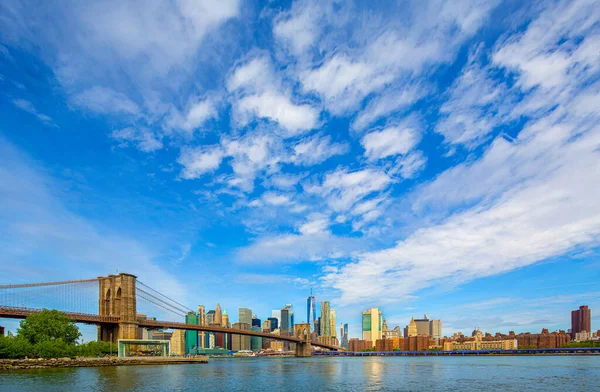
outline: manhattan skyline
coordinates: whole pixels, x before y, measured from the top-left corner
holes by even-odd
[[[191,307],[220,305],[231,314],[248,307],[264,321],[274,310],[292,304],[296,322],[306,321],[306,303],[312,285],[316,304],[329,300],[338,322],[348,323],[351,338],[360,335],[360,312],[373,306],[381,309],[389,325],[403,325],[426,312],[444,321],[444,334],[474,329],[505,332],[569,329],[568,313],[582,303],[600,309],[600,186],[600,110],[598,10],[593,1],[497,2],[470,1],[454,5],[431,1],[424,5],[384,2],[367,8],[363,3],[295,2],[253,2],[185,3],[130,2],[119,5],[98,1],[61,8],[45,2],[34,8],[9,0],[0,9],[0,284],[92,277],[126,271]],[[599,325],[598,315],[592,313],[592,324]]]

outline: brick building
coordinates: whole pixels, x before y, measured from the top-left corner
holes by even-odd
[[[355,338],[353,338],[349,340],[349,351],[355,352],[359,352],[365,350],[369,350],[373,348],[373,344],[372,341],[368,340],[363,340]]]
[[[571,321],[572,319],[571,327],[571,338],[574,339],[576,333],[585,332],[592,332],[591,325],[591,310],[586,306],[580,306],[578,310],[571,311]]]

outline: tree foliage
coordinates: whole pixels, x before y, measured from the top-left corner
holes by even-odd
[[[107,342],[93,342],[77,345],[77,341],[81,335],[77,326],[61,312],[53,310],[43,310],[42,312],[29,316],[21,322],[16,336],[0,336],[0,358],[16,359],[28,357],[33,358],[53,358],[83,356],[88,357],[99,357],[118,352],[115,344]]]
[[[66,315],[56,310],[47,310],[45,309],[40,312],[29,316],[20,323],[20,327],[17,332],[18,335],[28,340],[33,345],[43,342],[60,339],[64,343],[70,345],[74,345],[81,335],[78,328],[73,321],[69,319]]]

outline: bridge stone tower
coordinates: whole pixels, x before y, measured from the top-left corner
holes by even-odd
[[[99,315],[104,316],[115,316],[120,318],[118,326],[112,325],[102,325],[98,326],[98,340],[107,341],[112,341],[116,343],[118,339],[137,339],[138,323],[136,309],[136,276],[125,273],[121,273],[117,275],[110,275],[107,277],[99,277]]]
[[[294,325],[294,336],[305,341],[301,343],[296,343],[296,357],[311,357],[311,340],[310,323],[300,323]]]

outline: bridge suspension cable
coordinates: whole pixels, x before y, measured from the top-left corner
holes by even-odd
[[[186,306],[170,298],[154,289],[140,281],[141,280],[137,280],[137,284],[142,286],[148,289],[161,296],[175,304],[180,305],[178,306],[185,310],[185,312],[191,312],[195,311]]]

